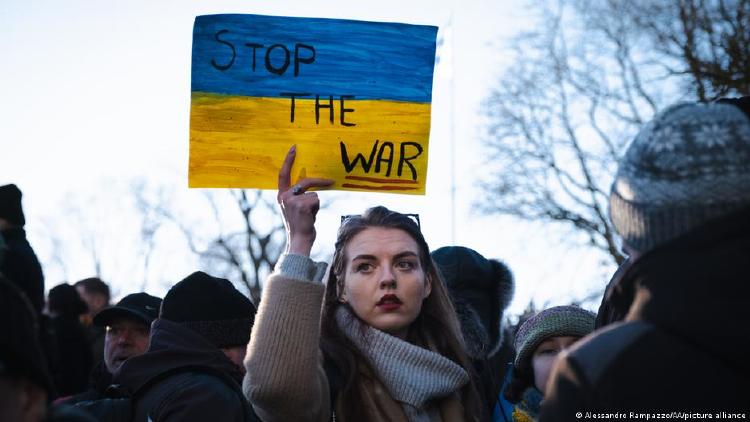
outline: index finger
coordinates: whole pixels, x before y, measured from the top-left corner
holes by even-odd
[[[278,189],[280,193],[288,190],[291,184],[290,179],[291,169],[295,159],[296,155],[296,144],[289,149],[280,169],[278,179]]]
[[[334,184],[336,182],[332,179],[320,178],[305,178],[298,180],[297,184],[302,190],[306,190],[312,188],[319,188],[328,187]]]

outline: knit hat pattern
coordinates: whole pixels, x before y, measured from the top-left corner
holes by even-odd
[[[7,220],[15,225],[23,227],[25,224],[25,219],[22,207],[22,193],[18,187],[14,184],[9,184],[0,186],[0,217]]]
[[[525,321],[518,330],[515,341],[516,355],[514,363],[515,367],[524,367],[530,364],[530,360],[536,348],[545,340],[553,337],[566,336],[582,337],[594,331],[595,314],[589,311],[576,306],[557,306],[542,311]]]
[[[256,309],[250,300],[236,289],[228,280],[211,276],[198,270],[173,286],[167,293],[161,305],[160,317],[180,324],[189,328],[203,336],[218,348],[224,348],[245,345],[249,344],[250,333],[254,320]]]
[[[729,104],[686,104],[673,105],[660,113],[642,129],[630,145],[620,162],[610,194],[610,216],[615,228],[625,244],[641,252],[645,252],[685,233],[707,221],[750,204],[750,119],[738,108]]]

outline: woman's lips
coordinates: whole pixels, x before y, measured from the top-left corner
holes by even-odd
[[[402,301],[394,294],[387,294],[382,297],[375,305],[382,310],[386,311],[390,311],[398,309],[402,305]]]
[[[377,305],[381,310],[390,311],[392,311],[397,309],[402,305],[399,303],[384,303],[386,304]]]

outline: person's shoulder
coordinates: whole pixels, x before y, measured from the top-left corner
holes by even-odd
[[[242,388],[227,375],[223,375],[217,372],[201,371],[197,370],[175,374],[168,378],[163,384],[162,388],[169,391],[168,396],[173,399],[177,397],[186,397],[190,398],[195,392],[200,392],[205,398],[212,397],[219,398],[223,400],[229,399],[237,397]]]
[[[239,387],[234,388],[227,380],[213,374],[202,372],[184,372],[171,377],[160,387],[162,396],[150,413],[154,415],[172,415],[178,420],[184,416],[201,420],[207,420],[212,418],[218,420],[242,420],[246,411]]]
[[[637,347],[643,339],[654,332],[655,328],[652,324],[642,321],[617,322],[594,332],[577,343],[562,355],[562,359],[579,371],[590,384],[595,385],[607,371],[633,347]]]

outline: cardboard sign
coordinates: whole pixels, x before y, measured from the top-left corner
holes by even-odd
[[[292,174],[292,181],[302,177],[322,177],[335,179],[334,189],[424,194],[428,157],[432,84],[437,27],[330,19],[281,17],[233,14],[196,17],[193,34],[189,180],[189,187],[232,187],[276,189],[279,168],[290,146],[297,144],[297,155]]]

